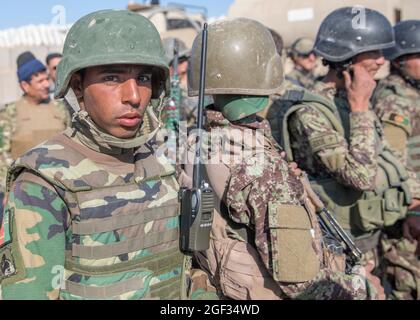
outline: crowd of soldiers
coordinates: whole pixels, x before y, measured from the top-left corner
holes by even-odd
[[[353,8],[345,7],[333,11],[323,20],[314,43],[306,38],[297,39],[288,51],[296,69],[284,75],[285,55],[281,36],[258,22],[246,18],[226,19],[208,25],[206,71],[202,69],[203,34],[198,34],[190,51],[177,39],[162,39],[152,23],[140,15],[127,11],[103,10],[84,16],[73,25],[65,41],[63,55],[53,54],[47,60],[53,82],[48,81],[47,68],[28,51],[18,58],[18,78],[24,94],[21,100],[2,109],[0,113],[1,190],[4,197],[0,220],[0,299],[191,299],[196,300],[249,299],[348,299],[367,300],[386,299],[419,300],[420,290],[420,20],[402,21],[394,26],[379,12],[365,8],[366,26],[355,28]],[[199,94],[205,95],[205,131],[219,133],[228,143],[221,146],[208,145],[203,178],[214,194],[211,230],[206,250],[186,252],[180,248],[180,188],[194,188],[195,162],[172,163],[161,149],[158,134],[164,128],[177,132],[181,120],[193,128],[201,116]],[[362,256],[351,260],[348,243],[325,226],[320,218],[322,212],[330,212]],[[196,155],[201,142],[191,136],[178,150],[187,158]],[[390,75],[377,84],[374,77],[387,58],[391,64]],[[320,58],[329,71],[321,78],[312,71]],[[204,93],[200,87],[200,72],[205,72]]]

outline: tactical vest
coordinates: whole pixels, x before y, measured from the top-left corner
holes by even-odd
[[[402,88],[400,85],[396,85],[390,80],[385,79],[382,88],[378,88],[375,92],[374,101],[380,98],[382,99],[390,95],[397,95],[411,101],[410,104],[412,106],[417,106],[417,114],[415,115],[414,126],[412,127],[410,132],[407,132],[408,136],[407,146],[408,156],[408,163],[409,167],[413,169],[419,179],[420,179],[420,108],[420,94],[418,91],[414,92],[416,89],[410,87],[410,90]],[[407,94],[407,90],[411,94]]]
[[[369,239],[372,235],[377,234],[377,230],[392,225],[398,220],[403,218],[406,214],[408,205],[411,201],[411,195],[407,184],[408,174],[405,168],[392,153],[379,142],[378,147],[378,171],[375,184],[375,189],[371,191],[358,191],[339,184],[335,179],[324,179],[320,180],[315,177],[311,177],[311,183],[314,190],[330,210],[335,213],[337,219],[344,229],[348,230],[357,240]],[[290,91],[284,97],[285,103],[283,112],[278,116],[281,123],[281,144],[285,149],[289,161],[293,161],[293,153],[289,133],[288,122],[291,115],[303,107],[308,106],[314,108],[328,119],[334,129],[349,141],[350,131],[349,113],[345,110],[341,110],[324,97],[304,91]],[[378,122],[377,128],[378,142],[382,137],[381,129]],[[363,245],[361,249],[365,251],[372,249]]]
[[[25,99],[21,99],[13,105],[9,106],[15,108],[15,114],[16,114],[13,134],[11,138],[11,154],[14,160],[16,159],[25,153],[25,152],[62,131],[66,128],[65,121],[62,113],[56,103],[52,102],[45,104],[34,105],[27,103]]]
[[[66,233],[66,259],[64,269],[64,280],[61,284],[60,299],[176,299],[185,298],[184,281],[184,265],[186,261],[179,249],[179,227],[178,184],[175,178],[173,167],[162,158],[155,155],[150,146],[144,145],[141,148],[141,163],[139,174],[128,173],[121,175],[106,171],[100,164],[89,158],[80,144],[62,134],[46,142],[18,160],[10,169],[8,177],[9,186],[23,170],[31,172],[41,177],[53,185],[57,192],[67,205],[71,222]]]

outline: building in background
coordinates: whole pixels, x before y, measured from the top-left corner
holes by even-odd
[[[313,0],[234,0],[234,2],[230,7],[227,16],[232,18],[237,17],[247,17],[257,20],[281,34],[285,42],[285,46],[290,46],[298,37],[307,37],[315,39],[318,28],[321,22],[329,13],[338,8],[346,6],[354,6],[359,5],[377,10],[386,16],[392,24],[407,19],[420,19],[420,0],[414,0],[323,0],[319,1]]]

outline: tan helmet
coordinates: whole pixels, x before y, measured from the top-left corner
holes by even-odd
[[[313,52],[314,45],[314,41],[308,38],[298,38],[292,45],[290,49],[292,53],[300,55],[308,55]]]
[[[239,18],[219,21],[209,25],[208,32],[208,40],[207,63],[205,94],[209,95],[230,94],[267,96],[278,91],[283,80],[283,69],[281,57],[277,52],[273,38],[267,28],[259,22],[245,18]],[[198,96],[199,87],[201,50],[202,38],[201,34],[196,37],[192,49],[188,73],[188,87],[190,96]]]

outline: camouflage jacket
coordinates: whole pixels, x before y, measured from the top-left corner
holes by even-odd
[[[383,133],[382,127],[376,114],[372,111],[353,113],[350,109],[345,91],[332,88],[322,82],[316,82],[313,91],[331,100],[348,115],[350,121],[349,136],[343,137],[335,131],[327,118],[315,109],[308,106],[303,107],[291,116],[289,122],[294,159],[303,170],[307,171],[309,175],[318,180],[332,178],[341,184],[356,190],[365,191],[373,190],[378,166],[377,156],[379,144],[390,147]],[[420,198],[420,183],[413,170],[408,170],[409,177],[408,184],[413,198]],[[331,140],[330,147],[319,150],[314,144],[319,138]],[[337,154],[341,154],[342,163],[337,163]],[[375,133],[380,131],[380,137]],[[393,154],[398,155],[394,150]]]
[[[375,114],[371,111],[355,113],[351,112],[347,101],[345,92],[336,90],[319,81],[313,90],[334,101],[338,107],[347,110],[350,118],[350,137],[344,137],[338,134],[325,116],[313,108],[305,106],[290,116],[289,125],[294,159],[303,170],[307,171],[310,176],[319,179],[334,177],[339,183],[357,190],[372,190],[377,170],[377,138],[375,134],[377,120]],[[313,141],[320,138],[329,139],[334,142],[327,148],[314,150]],[[338,164],[331,160],[338,154],[342,155],[343,163]]]
[[[33,162],[40,164],[40,173],[36,174],[31,170],[13,171],[17,176],[11,185],[4,217],[1,217],[0,246],[1,271],[0,275],[1,299],[79,299],[79,294],[71,293],[69,284],[76,292],[93,285],[86,293],[97,295],[100,287],[121,290],[123,283],[132,280],[137,282],[137,288],[129,290],[124,287],[125,292],[117,295],[120,299],[138,299],[145,296],[147,287],[156,287],[156,294],[166,292],[163,296],[176,297],[178,292],[183,290],[180,283],[182,258],[178,248],[178,186],[173,175],[174,169],[162,156],[154,156],[153,141],[134,150],[130,149],[118,154],[95,151],[79,138],[80,132],[69,130],[33,149],[17,161],[17,165],[31,166]],[[198,279],[205,289],[194,283],[192,296],[196,299],[209,298],[208,285],[200,272],[192,272],[191,277]],[[105,224],[98,229],[98,225],[89,231],[76,231],[77,224],[86,223],[86,218],[95,224],[102,219]],[[104,255],[98,251],[105,246],[116,247]],[[125,253],[119,254],[114,250],[124,245],[128,246]],[[151,157],[155,157],[152,165],[145,160]],[[186,272],[190,271],[190,265],[184,261]],[[147,235],[148,240],[138,238],[139,234]],[[112,268],[120,268],[118,272],[109,273]],[[149,245],[134,242],[151,241]],[[59,155],[53,159],[49,151]],[[151,273],[152,268],[158,268],[159,272]],[[150,215],[150,209],[160,217]],[[94,272],[92,276],[85,276],[86,272]],[[96,250],[79,250],[83,247]],[[131,266],[140,263],[141,268]],[[163,261],[156,260],[159,254]],[[171,237],[162,238],[163,233]],[[116,214],[122,221],[115,220]],[[63,167],[71,170],[60,171]],[[46,176],[54,176],[50,181]],[[104,196],[99,197],[98,192]]]
[[[420,141],[420,91],[411,85],[398,74],[391,74],[379,83],[372,100],[374,109],[384,126],[385,130],[385,136],[402,161],[412,169],[420,176],[420,152],[416,151],[420,146],[419,139]]]
[[[251,244],[255,246],[258,253],[269,273],[276,279],[285,299],[364,299],[375,295],[375,290],[370,285],[368,289],[353,285],[356,277],[332,270],[324,264],[319,232],[319,228],[315,226],[315,236],[312,242],[312,249],[308,248],[306,255],[310,255],[310,250],[315,250],[321,266],[317,274],[309,281],[304,281],[293,283],[278,280],[276,274],[276,257],[279,253],[281,246],[277,237],[276,228],[287,221],[281,221],[273,212],[273,204],[279,204],[277,213],[285,219],[287,215],[294,215],[293,208],[304,207],[304,189],[301,181],[293,173],[285,160],[280,157],[280,148],[272,138],[268,122],[259,120],[238,125],[234,125],[224,118],[221,113],[213,110],[207,110],[207,130],[223,129],[226,134],[232,130],[241,131],[248,129],[254,131],[258,130],[264,133],[266,143],[264,148],[258,151],[263,153],[263,158],[256,155],[249,155],[239,163],[233,162],[226,162],[230,172],[223,201],[227,207],[229,218],[233,221],[250,229],[254,237]],[[302,243],[283,243],[283,247],[298,252],[298,247]],[[241,149],[248,148],[244,145]],[[306,264],[304,268],[310,268]],[[230,137],[235,134],[231,132]],[[226,153],[232,155],[231,151]]]
[[[302,87],[308,90],[310,90],[314,87],[316,80],[315,76],[310,72],[304,70],[300,67],[296,66],[290,73],[285,76],[285,79],[291,82],[295,85],[301,86]]]
[[[4,192],[6,183],[5,181],[8,168],[15,158],[12,156],[13,140],[13,136],[19,128],[19,122],[17,114],[17,104],[25,104],[25,107],[31,108],[24,97],[22,97],[19,101],[7,105],[2,109],[0,111],[0,192]],[[60,101],[54,100],[51,103],[57,107],[57,112],[63,123],[61,130],[63,130],[71,124],[70,114],[64,105]],[[45,123],[40,122],[39,126],[45,126]],[[30,145],[28,150],[32,147],[36,145]],[[53,134],[59,133],[58,131]]]

